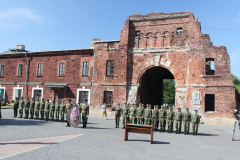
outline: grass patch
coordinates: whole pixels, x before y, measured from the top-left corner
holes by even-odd
[[[4,108],[13,108],[13,105],[11,104],[9,104],[5,106],[1,106],[2,110]]]

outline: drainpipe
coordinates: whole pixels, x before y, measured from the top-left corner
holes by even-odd
[[[94,77],[94,73],[95,59],[95,43],[93,41],[93,49],[94,53],[93,58],[93,68],[92,81],[91,91],[90,96],[91,97],[93,85]],[[90,105],[90,104],[89,103],[89,105]]]
[[[26,74],[25,87],[25,95],[24,99],[27,100],[25,99],[26,97],[26,90],[27,84],[28,70],[28,61],[27,52],[25,52],[25,56],[27,59],[27,65],[26,70]]]

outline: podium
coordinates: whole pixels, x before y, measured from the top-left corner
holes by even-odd
[[[150,144],[154,143],[153,142],[153,137],[154,129],[153,125],[146,125],[130,124],[125,124],[125,132],[124,141],[127,141],[128,139],[128,133],[130,132],[137,133],[146,134],[150,134]]]

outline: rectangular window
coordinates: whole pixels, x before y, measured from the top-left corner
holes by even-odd
[[[177,35],[182,35],[183,33],[183,28],[177,28]]]
[[[88,74],[89,62],[87,61],[85,62],[83,62],[82,69],[82,76],[88,76]]]
[[[213,94],[205,94],[205,109],[206,113],[208,111],[215,111],[215,95]]]
[[[206,75],[214,75],[215,73],[215,71],[214,67],[215,69],[214,64],[214,58],[206,58],[205,68],[206,72]]]
[[[107,105],[111,105],[112,103],[112,91],[104,91],[104,103]]]
[[[43,64],[42,63],[38,63],[37,66],[37,76],[42,76],[42,68]]]
[[[0,77],[3,77],[4,75],[4,65],[0,65]]]
[[[65,63],[63,62],[59,62],[59,71],[58,75],[60,76],[64,76],[64,71]]]
[[[41,99],[42,90],[34,90],[34,99],[36,102],[37,97],[40,101]]]
[[[107,63],[107,75],[114,75],[114,61],[112,60],[108,60]]]
[[[83,99],[86,99],[88,103],[88,91],[79,91],[79,103],[82,104],[83,104]]]
[[[17,76],[22,76],[22,69],[23,65],[22,64],[18,64],[18,69]]]
[[[136,31],[135,33],[135,37],[138,38],[140,38],[140,31]]]
[[[24,90],[20,89],[14,89],[14,100],[16,96],[17,97],[19,101],[20,97],[22,97],[22,91]]]

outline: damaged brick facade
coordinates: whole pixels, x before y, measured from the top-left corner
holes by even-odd
[[[210,40],[209,35],[202,33],[200,24],[191,12],[171,13],[154,13],[146,15],[141,15],[137,14],[129,16],[125,22],[120,36],[120,40],[114,41],[101,41],[97,39],[93,43],[93,47],[89,49],[41,52],[37,53],[28,52],[29,62],[29,69],[27,91],[29,97],[33,96],[33,88],[43,88],[43,98],[58,98],[58,92],[64,92],[64,98],[71,98],[75,101],[79,101],[79,97],[80,91],[87,91],[91,110],[100,112],[103,101],[109,103],[109,106],[114,105],[119,102],[137,102],[162,105],[162,87],[163,79],[175,79],[176,83],[175,92],[175,108],[190,108],[190,111],[197,108],[205,122],[212,118],[232,118],[233,110],[237,108],[236,95],[231,76],[230,63],[230,58],[224,46],[214,46]],[[22,77],[16,77],[17,64],[23,63],[23,71],[26,72],[26,59],[25,54],[16,54],[2,55],[0,58],[0,64],[5,65],[4,72],[4,77],[0,78],[1,88],[5,87],[6,99],[13,99],[13,87],[22,87],[24,93],[25,85],[18,82],[25,82],[24,73]],[[65,76],[58,76],[58,72],[59,62],[65,62]],[[82,76],[82,68],[84,60],[89,62],[88,70],[88,76]],[[43,62],[43,76],[36,76],[37,64]]]

